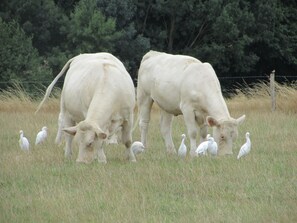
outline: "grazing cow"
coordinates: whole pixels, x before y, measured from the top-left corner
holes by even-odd
[[[227,107],[221,92],[220,84],[214,70],[209,63],[203,63],[193,57],[180,55],[174,55],[153,51],[149,51],[142,59],[138,75],[137,101],[139,112],[139,124],[141,132],[141,140],[145,147],[147,146],[147,135],[150,118],[150,113],[153,102],[157,103],[161,109],[161,133],[166,144],[167,152],[172,153],[176,153],[172,138],[171,131],[173,115],[175,116],[183,114],[191,145],[190,155],[195,156],[197,131],[197,124],[200,128],[200,142],[206,140],[207,128],[207,124],[213,128],[213,135],[216,142],[218,143],[219,155],[232,154],[232,145],[238,134],[238,125],[244,121],[245,115],[237,119],[231,118]]]
[[[134,154],[131,147],[132,139],[133,110],[135,105],[135,92],[133,83],[131,78],[124,66],[117,58],[110,54],[106,53],[97,53],[93,54],[81,54],[69,60],[65,65],[62,70],[48,87],[45,95],[37,110],[38,111],[49,95],[53,87],[59,78],[67,71],[61,96],[58,133],[57,132],[56,143],[61,141],[62,131],[66,132],[65,137],[66,137],[65,156],[70,158],[72,151],[72,141],[74,136],[79,148],[79,152],[77,162],[91,163],[96,156],[99,162],[106,163],[106,157],[104,153],[103,146],[108,139],[121,131],[121,142],[126,146],[128,156],[131,161],[136,161]]]

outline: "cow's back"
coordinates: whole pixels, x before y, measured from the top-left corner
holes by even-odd
[[[145,94],[149,94],[156,103],[167,112],[175,114],[180,114],[180,110],[179,106],[180,102],[180,92],[181,86],[183,82],[187,77],[187,73],[184,71],[194,64],[201,64],[201,62],[193,57],[181,55],[174,55],[153,51],[149,51],[143,58],[140,67],[138,75],[138,89],[137,87],[138,94],[144,93]]]
[[[118,106],[127,107],[131,106],[134,107],[135,99],[134,85],[130,76],[121,62],[115,57],[107,53],[99,53],[95,54],[83,54],[76,57],[71,64],[65,78],[62,94],[62,105],[66,111],[70,114],[78,121],[85,119],[94,96],[97,96],[96,102],[99,106],[107,103],[112,104],[114,99]]]

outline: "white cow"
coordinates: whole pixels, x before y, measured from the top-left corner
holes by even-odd
[[[104,153],[103,146],[106,140],[121,131],[121,142],[126,146],[128,156],[131,161],[136,161],[135,157],[131,148],[132,138],[133,111],[135,104],[135,92],[133,83],[131,78],[124,66],[117,58],[108,53],[96,53],[94,54],[81,54],[69,60],[65,65],[62,70],[48,87],[45,95],[37,110],[38,111],[49,95],[53,87],[59,78],[68,70],[65,79],[61,97],[58,132],[56,139],[56,144],[61,141],[62,131],[66,132],[66,139],[65,156],[70,157],[72,153],[72,141],[74,135],[78,144],[79,152],[77,162],[91,163],[97,155],[99,162],[106,163],[106,157]]]
[[[149,51],[142,59],[138,75],[137,101],[139,112],[139,124],[141,132],[141,140],[145,147],[147,147],[147,135],[150,118],[150,113],[153,102],[157,103],[161,109],[161,133],[166,144],[167,152],[172,153],[177,153],[172,140],[171,129],[173,116],[183,115],[190,140],[191,146],[190,154],[195,157],[197,130],[197,124],[200,128],[200,142],[206,140],[207,128],[207,124],[213,128],[213,135],[215,140],[218,144],[220,155],[227,154],[232,154],[232,145],[238,134],[237,126],[245,120],[245,114],[237,119],[231,118],[227,107],[221,92],[220,84],[214,70],[209,63],[203,63],[193,57],[180,55],[174,55],[153,51]]]

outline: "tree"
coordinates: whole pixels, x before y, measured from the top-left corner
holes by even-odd
[[[254,71],[254,67],[258,60],[258,57],[252,52],[248,51],[249,47],[253,41],[252,33],[254,24],[254,19],[253,15],[250,11],[249,3],[237,1],[229,1],[229,3],[221,6],[220,12],[214,19],[211,24],[209,33],[205,36],[203,45],[196,49],[198,57],[205,58],[213,65],[218,72],[220,76],[231,76],[246,75]]]
[[[256,28],[258,30],[254,30],[253,43],[250,50],[254,52],[260,59],[256,66],[257,72],[261,74],[269,74],[272,70],[276,70],[276,74],[289,75],[296,75],[297,71],[297,24],[297,3],[294,1],[289,1],[283,2],[276,0],[272,0],[268,1],[256,1],[252,6],[252,12],[254,13]]]
[[[69,21],[68,17],[64,14],[63,10],[56,6],[53,0],[4,0],[1,4],[0,14],[4,21],[9,22],[13,20],[19,23],[20,27],[23,29],[27,36],[31,36],[33,47],[37,49],[39,53],[53,70],[53,75],[55,76],[68,57],[66,45],[67,39],[66,39],[68,31]]]
[[[110,17],[106,17],[100,10],[97,5],[96,0],[81,0],[75,8],[74,12],[70,16],[70,24],[69,31],[67,36],[68,44],[68,50],[74,55],[82,53],[107,52],[114,53],[114,48],[115,42],[121,37],[122,33],[116,30],[116,24],[115,19]]]
[[[20,82],[26,91],[33,93],[32,84],[37,88],[42,86],[42,84],[47,84],[47,79],[50,75],[51,71],[47,65],[42,62],[42,58],[39,56],[37,51],[32,45],[32,39],[26,36],[25,32],[20,28],[17,22],[13,21],[6,23],[0,17],[0,62],[0,72],[1,74],[0,79],[1,83],[0,85],[0,89],[5,89],[11,84],[15,81]]]
[[[1,9],[4,20],[8,22],[12,20],[17,21],[28,36],[32,36],[32,42],[34,47],[38,49],[39,53],[43,56],[50,52],[51,52],[52,47],[59,46],[65,41],[66,33],[65,28],[68,22],[67,16],[64,15],[62,10],[58,8],[55,4],[53,0],[20,0],[16,1],[12,0],[12,1],[7,2],[2,11]]]
[[[125,65],[127,70],[135,81],[136,74],[142,57],[150,48],[150,44],[149,39],[145,37],[140,33],[136,29],[135,23],[137,12],[137,8],[133,0],[128,0],[124,1],[120,0],[98,0],[97,3],[100,9],[106,16],[114,18],[116,22],[116,28],[121,34],[120,38],[114,42],[115,55],[119,57]]]
[[[198,1],[198,0],[173,1],[159,0],[137,1],[138,12],[137,29],[146,36],[150,38],[152,48],[166,52],[186,54],[211,63],[220,77],[229,76],[247,76],[264,75],[270,73],[274,68],[279,73],[285,72],[288,74],[295,75],[297,71],[296,53],[297,17],[297,3],[294,1],[286,1],[272,0],[264,2],[259,0],[254,1],[238,0],[225,1],[221,0]]]
[[[42,61],[53,69],[55,76],[68,59],[80,53],[108,51],[123,61],[130,75],[135,78],[142,56],[150,49],[176,54],[186,54],[211,63],[219,77],[265,75],[275,69],[277,74],[297,76],[297,3],[293,0],[284,1],[276,0],[263,1],[259,0],[250,1],[244,0],[186,0],[182,1],[174,0],[80,0],[5,0],[0,2],[0,16],[6,24],[13,22],[22,30],[25,39],[30,38],[32,47],[37,49]],[[21,48],[16,41],[8,43],[14,48]],[[0,61],[2,67],[15,65]]]

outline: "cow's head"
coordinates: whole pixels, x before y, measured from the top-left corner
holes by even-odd
[[[207,123],[207,124],[212,127],[213,127],[213,134],[214,138],[218,145],[218,154],[221,155],[229,155],[233,154],[232,148],[233,144],[233,143],[236,139],[238,135],[238,127],[245,119],[245,115],[244,115],[237,119],[235,119],[231,118],[227,120],[217,120],[209,115],[206,119]]]
[[[97,125],[86,121],[81,122],[75,126],[67,128],[64,128],[63,131],[74,136],[75,136],[75,140],[78,145],[79,149],[78,157],[76,161],[79,162],[87,163],[91,163],[95,158],[96,157],[96,153],[99,147],[102,146],[103,141],[107,136]]]

